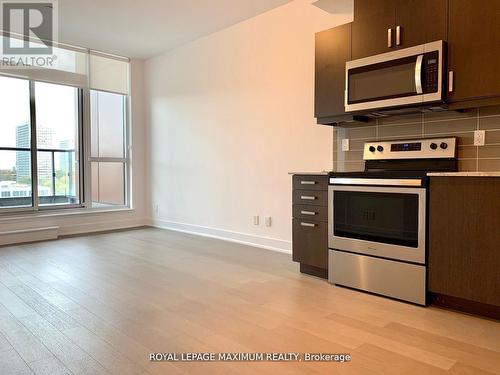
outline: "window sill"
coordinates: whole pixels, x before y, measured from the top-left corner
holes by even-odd
[[[21,212],[0,214],[0,222],[10,222],[21,221],[40,218],[66,217],[71,216],[89,216],[108,213],[119,213],[134,212],[135,210],[134,208],[124,207],[118,208],[104,208],[88,209],[84,208],[70,209],[66,209],[54,211]]]

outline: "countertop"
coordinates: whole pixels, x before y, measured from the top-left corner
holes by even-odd
[[[298,171],[296,172],[288,172],[289,175],[327,175],[331,172],[327,171],[323,171],[317,172],[319,171],[314,172],[308,171],[310,172]]]
[[[434,177],[500,177],[500,172],[433,172],[427,174],[427,176]],[[288,172],[289,175],[327,175],[331,172],[327,171],[296,171],[292,172]]]
[[[500,172],[435,172],[431,173],[428,173],[427,176],[436,177],[500,177]]]

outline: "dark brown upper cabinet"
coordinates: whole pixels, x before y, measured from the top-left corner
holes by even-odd
[[[397,48],[405,48],[440,40],[447,41],[447,30],[448,0],[404,0],[396,2],[396,7],[395,14],[396,18],[395,27],[395,35],[399,35],[399,46],[396,39],[395,43]],[[397,29],[399,25],[399,32]]]
[[[386,52],[390,51],[389,42],[389,33],[391,33],[390,38],[392,46],[394,42],[395,6],[395,0],[355,0],[354,5],[354,20],[352,24],[352,58],[353,60]]]
[[[500,64],[500,0],[484,0],[480,2],[476,0],[354,0],[354,21],[350,24],[344,25],[316,34],[315,116],[320,124],[336,124],[340,122],[367,119],[358,115],[356,118],[344,111],[345,79],[345,63],[348,61],[440,40],[447,41],[447,60],[449,75],[442,78],[447,85],[447,101],[449,110],[456,110],[500,104],[500,75],[498,71]]]
[[[447,40],[447,22],[448,0],[354,0],[354,21],[352,27],[352,60],[391,51],[396,49],[405,48],[438,40]]]
[[[479,2],[474,0],[449,0],[449,19],[448,62],[449,70],[452,75],[450,82],[448,97],[450,103],[455,103],[461,106],[464,101],[472,101],[472,106],[481,106],[480,100],[486,101],[490,100],[490,105],[499,103],[491,101],[492,97],[499,101],[500,93],[500,75],[498,71],[500,66],[500,0],[484,0]]]
[[[345,24],[316,34],[315,45],[315,116],[320,124],[329,124],[347,120],[344,107],[345,83],[345,63],[351,59],[351,24]]]

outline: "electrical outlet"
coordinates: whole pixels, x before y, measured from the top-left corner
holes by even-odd
[[[474,133],[474,145],[477,146],[484,146],[485,144],[485,131],[483,130],[476,130]]]
[[[257,215],[253,217],[253,221],[254,225],[259,225],[260,219],[259,221],[259,216]]]
[[[266,227],[271,227],[272,225],[272,219],[270,216],[265,218],[265,223]]]
[[[350,144],[349,139],[342,139],[342,151],[349,151],[350,148]]]

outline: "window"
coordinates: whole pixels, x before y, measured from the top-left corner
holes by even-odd
[[[58,205],[80,205],[80,170],[79,166],[80,152],[79,142],[80,136],[80,89],[72,87],[0,76],[0,208],[32,207]],[[33,199],[34,184],[36,184],[37,196]],[[33,146],[32,137],[36,133],[36,141]],[[33,119],[31,113],[34,105],[35,112]],[[30,99],[32,95],[35,99],[33,104]],[[35,168],[36,176],[32,175]]]
[[[55,66],[47,69],[27,69],[21,66],[6,70],[0,66],[0,214],[12,211],[33,211],[70,208],[108,208],[127,207],[130,203],[129,193],[130,173],[128,142],[129,59],[77,47],[57,45],[53,51],[57,58]]]
[[[79,145],[80,135],[80,103],[81,89],[73,87],[0,76],[0,208],[31,208],[56,205],[58,206],[80,205],[80,149]],[[32,135],[36,133],[36,142],[32,142]],[[38,193],[34,200],[32,196],[34,190]],[[34,96],[34,101],[29,100]],[[32,172],[36,169],[36,175]],[[35,113],[32,117],[33,108]]]
[[[127,167],[126,133],[126,95],[91,90],[91,146],[92,200],[93,207],[122,206],[126,204]]]
[[[30,82],[24,79],[10,78],[0,76],[0,190],[1,194],[0,201],[0,208],[16,208],[32,206],[31,190],[32,182],[31,155],[31,131],[30,108]],[[19,190],[28,190],[25,198],[19,199]]]
[[[79,89],[73,87],[39,82],[35,82],[36,125],[37,141],[37,162],[38,194],[40,206],[59,205],[78,205],[80,201],[79,160],[79,122],[80,100]]]

